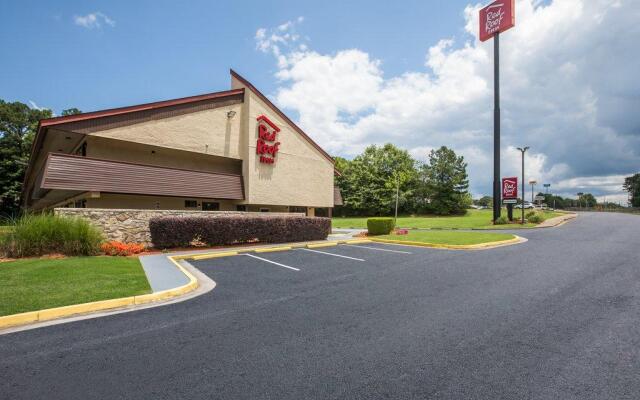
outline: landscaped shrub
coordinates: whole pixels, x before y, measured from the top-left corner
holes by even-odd
[[[144,244],[134,243],[125,243],[117,241],[104,242],[100,247],[101,250],[104,254],[114,256],[128,256],[141,253],[145,248]]]
[[[509,222],[507,217],[505,216],[501,216],[495,220],[494,223],[496,225],[501,225],[508,224]]]
[[[539,213],[535,213],[532,215],[528,215],[527,218],[527,222],[537,224],[544,222],[545,218]]]
[[[195,242],[203,243],[210,246],[234,244],[252,242],[277,243],[326,239],[331,230],[331,222],[330,218],[294,216],[241,215],[230,215],[226,216],[206,217],[158,217],[150,220],[149,227],[153,244],[158,248],[186,247]]]
[[[536,211],[531,210],[525,213],[525,218],[527,218],[527,219],[531,217],[532,216],[537,214]]]
[[[392,231],[395,226],[395,222],[393,218],[383,217],[378,217],[374,218],[368,218],[367,223],[368,233],[371,235],[384,235],[388,234]]]
[[[103,234],[99,229],[83,219],[59,216],[50,214],[40,214],[36,215],[26,215],[13,222],[12,228],[7,234],[0,236],[0,252],[9,257],[16,258],[57,253],[73,256],[80,255],[93,255],[98,253],[100,249],[100,244],[103,240]]]

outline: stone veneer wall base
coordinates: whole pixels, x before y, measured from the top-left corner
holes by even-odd
[[[104,231],[107,240],[114,241],[142,243],[148,246],[152,245],[149,227],[149,220],[155,217],[172,216],[210,216],[233,215],[244,215],[248,214],[267,215],[304,216],[304,213],[270,213],[231,211],[198,211],[176,210],[154,210],[132,209],[109,209],[87,208],[55,208],[53,212],[57,215],[85,218]]]

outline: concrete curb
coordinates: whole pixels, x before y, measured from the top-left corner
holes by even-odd
[[[514,234],[515,238],[501,241],[469,245],[458,245],[440,244],[421,242],[396,240],[388,239],[371,238],[371,241],[376,242],[409,246],[420,247],[455,250],[484,250],[511,245],[527,242],[527,239]]]
[[[563,215],[549,219],[536,226],[536,228],[548,228],[557,227],[563,225],[573,219],[577,218],[578,215],[575,213],[565,213]]]
[[[72,316],[78,314],[90,313],[129,306],[142,304],[169,299],[186,294],[198,288],[198,280],[177,261],[176,256],[168,256],[167,258],[184,274],[188,277],[189,281],[187,284],[175,288],[142,295],[119,298],[52,308],[4,316],[0,317],[0,329],[26,324],[47,321]]]

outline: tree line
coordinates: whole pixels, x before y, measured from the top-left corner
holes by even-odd
[[[640,173],[637,173],[631,176],[626,177],[623,185],[623,190],[629,192],[629,206],[634,207],[640,207]]]
[[[336,215],[360,215],[364,216],[383,215],[392,215],[395,209],[396,193],[398,198],[398,212],[405,214],[434,214],[441,215],[464,214],[472,201],[469,191],[469,182],[464,158],[445,146],[430,151],[427,162],[422,163],[414,159],[407,151],[390,144],[381,146],[371,145],[352,160],[339,157],[335,158],[336,168],[339,173],[335,181],[341,191],[344,205],[336,208]]]
[[[25,171],[28,164],[31,148],[36,132],[39,120],[52,117],[54,113],[48,109],[37,109],[20,102],[6,102],[0,98],[0,218],[15,217],[20,212],[20,200]],[[62,115],[69,115],[81,113],[77,108],[63,110]]]

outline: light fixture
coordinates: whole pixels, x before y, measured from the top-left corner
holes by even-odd
[[[232,111],[228,111],[227,116],[230,120],[232,118],[236,115],[236,111],[230,110]]]

